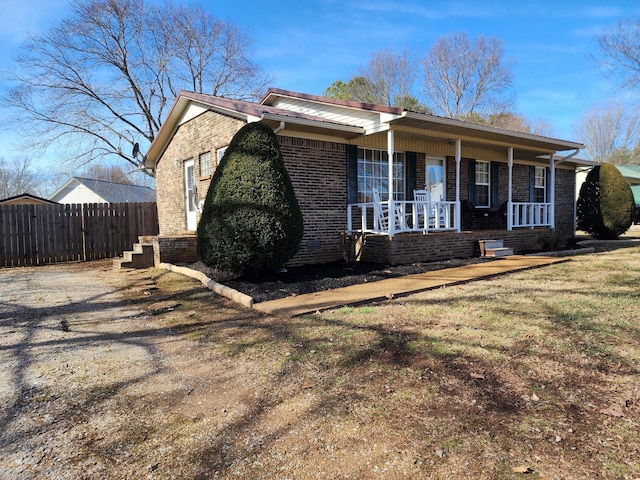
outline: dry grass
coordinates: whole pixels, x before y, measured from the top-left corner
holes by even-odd
[[[161,428],[165,440],[158,440],[170,453],[160,461],[168,478],[179,464],[191,466],[184,474],[190,478],[395,478],[519,478],[513,469],[525,465],[534,478],[640,478],[639,406],[640,316],[638,301],[640,278],[640,248],[576,257],[569,263],[422,294],[374,306],[341,309],[302,318],[258,318],[227,304],[215,313],[203,307],[198,287],[191,294],[198,305],[191,305],[183,294],[180,307],[196,312],[197,321],[184,332],[205,356],[201,367],[224,372],[224,387],[211,391],[199,400],[209,405],[206,415],[187,425],[174,420],[173,429]],[[171,289],[159,282],[160,289],[175,293]],[[216,310],[224,303],[215,298]]]

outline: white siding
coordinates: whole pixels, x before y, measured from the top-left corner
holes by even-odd
[[[321,105],[301,99],[284,98],[280,98],[272,105],[278,108],[323,118],[329,121],[357,126],[365,128],[368,132],[379,130],[381,125],[381,113],[354,109],[346,107],[331,105]]]
[[[58,195],[55,201],[65,204],[88,203],[107,203],[104,199],[92,191],[82,184],[75,184],[72,188],[66,189]]]

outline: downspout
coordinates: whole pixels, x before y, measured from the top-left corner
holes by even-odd
[[[575,151],[568,155],[567,156],[558,158],[555,162],[557,164],[561,163],[575,156],[579,153],[580,149],[575,149]]]
[[[279,126],[274,130],[274,134],[278,134],[277,133],[285,128],[285,123],[284,121],[280,121]]]

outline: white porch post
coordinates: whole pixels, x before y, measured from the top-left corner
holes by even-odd
[[[461,140],[456,138],[455,145],[455,150],[456,172],[456,199],[455,216],[456,232],[461,234],[461,216],[460,183],[461,151]]]
[[[512,190],[513,186],[513,151],[514,153],[513,147],[508,147],[508,190],[507,213],[507,230],[512,232],[513,224],[512,226],[513,220]]]
[[[550,198],[547,200],[550,205],[550,225],[552,229],[555,229],[555,158],[554,154],[550,154],[550,177],[549,181],[550,183],[549,194]]]
[[[395,232],[395,222],[396,224],[395,216],[394,193],[393,187],[394,169],[394,131],[390,128],[387,133],[388,161],[388,177],[389,209],[389,235],[393,236]]]

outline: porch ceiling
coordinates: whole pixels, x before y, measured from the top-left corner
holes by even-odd
[[[401,127],[396,131],[402,131],[402,135],[413,135],[418,138],[427,138],[439,141],[453,142],[457,139],[461,139],[465,145],[500,150],[510,147],[514,147],[514,156],[521,158],[533,157],[543,154],[584,148],[583,144],[525,133],[505,130],[483,125],[424,114],[409,112],[406,115],[391,121],[392,127]]]
[[[479,139],[466,136],[454,136],[436,132],[424,131],[418,132],[413,130],[395,129],[396,138],[405,138],[422,140],[445,143],[453,146],[455,143],[455,139],[460,138],[462,142],[463,147],[479,148],[487,150],[493,150],[505,156],[508,147],[514,147],[514,158],[519,159],[533,159],[542,155],[546,155],[556,152],[552,149],[538,149],[516,146],[512,143],[499,142]]]

